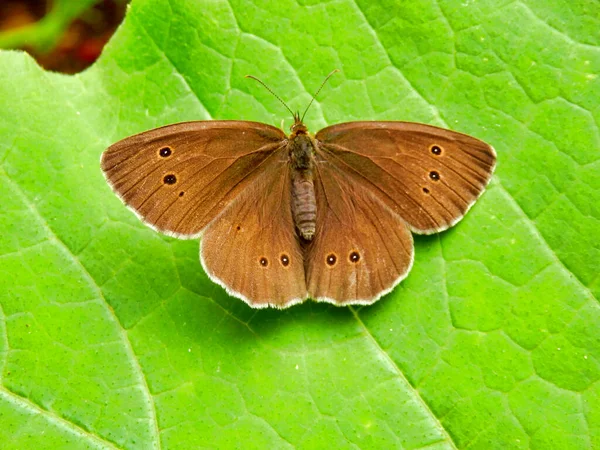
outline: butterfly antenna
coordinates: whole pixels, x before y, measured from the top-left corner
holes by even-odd
[[[316,91],[311,100],[309,104],[303,114],[301,120],[302,123],[308,110],[319,93],[320,91],[331,76],[336,73],[339,72],[339,69],[335,69],[330,73],[328,74],[317,91]]]
[[[273,90],[266,85],[263,81],[256,77],[252,75],[246,75],[245,78],[250,78],[255,80],[265,87],[268,91],[280,101],[292,115],[295,119],[297,115],[293,113],[293,112],[288,106],[277,94],[273,92]]]

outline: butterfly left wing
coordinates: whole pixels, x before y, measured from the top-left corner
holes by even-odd
[[[245,189],[244,193],[207,226],[202,238],[200,254],[203,267],[212,280],[225,288],[229,294],[238,297],[254,308],[272,307],[285,308],[303,301],[307,296],[302,251],[294,228],[291,205],[290,174],[286,151],[278,151],[274,156],[278,161],[269,166],[262,176]]]
[[[310,298],[339,305],[356,304],[371,304],[391,290],[406,277],[413,263],[413,242],[411,232],[403,220],[369,191],[351,182],[341,170],[317,154],[315,169],[315,191],[317,203],[317,215],[316,230],[313,240],[305,246],[305,261],[307,285]]]
[[[491,146],[473,137],[449,130],[423,124],[404,122],[350,122],[327,127],[315,134],[321,156],[344,172],[347,178],[369,190],[404,220],[415,233],[429,234],[445,230],[459,221],[482,193],[491,178],[496,160],[496,154]]]

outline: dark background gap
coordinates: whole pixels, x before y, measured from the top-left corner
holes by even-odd
[[[49,49],[36,48],[31,45],[24,45],[19,48],[28,52],[46,69],[70,74],[79,72],[90,66],[99,56],[104,46],[124,18],[128,0],[99,0],[69,24],[58,40],[55,46]],[[52,9],[54,1],[49,0],[1,0],[0,5],[0,35],[24,27],[31,26],[43,18]]]

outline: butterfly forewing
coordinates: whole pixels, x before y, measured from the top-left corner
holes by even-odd
[[[323,158],[343,171],[353,184],[359,184],[372,192],[402,218],[414,232],[427,234],[444,230],[460,220],[485,188],[491,177],[495,164],[496,157],[493,148],[480,140],[463,134],[427,125],[404,122],[351,122],[328,127],[318,132],[316,136]]]
[[[206,271],[212,279],[222,285],[231,294],[241,298],[253,307],[261,307],[272,306],[282,308],[303,301],[307,295],[302,251],[295,231],[291,213],[290,170],[285,151],[278,151],[275,156],[277,162],[270,164],[265,172],[251,184],[246,187],[242,195],[226,208],[224,212],[208,225],[201,241],[201,260]]]
[[[175,124],[145,132],[122,140],[109,147],[102,156],[101,166],[110,185],[123,201],[137,213],[145,222],[161,231],[180,237],[194,237],[250,184],[259,176],[272,159],[276,150],[282,147],[285,136],[282,131],[269,125],[254,122],[234,121],[199,121]]]

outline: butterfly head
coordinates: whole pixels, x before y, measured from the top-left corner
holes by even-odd
[[[293,115],[294,119],[294,123],[290,126],[291,133],[292,131],[292,136],[294,136],[300,134],[307,134],[308,131],[307,128],[300,117],[299,112],[297,112]]]

